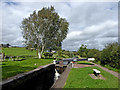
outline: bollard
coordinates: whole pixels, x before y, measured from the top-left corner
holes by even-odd
[[[53,64],[56,64],[56,61],[54,57]]]
[[[72,66],[73,68],[74,66],[74,65],[72,61],[70,62]]]

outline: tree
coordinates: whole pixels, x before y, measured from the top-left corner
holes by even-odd
[[[100,51],[96,49],[89,49],[87,56],[89,58],[93,58],[91,57],[97,58],[98,54],[99,56],[100,54],[99,55]]]
[[[45,53],[44,54],[45,58],[48,57],[49,57],[49,58],[53,56],[53,53],[47,52]]]
[[[65,18],[60,18],[60,17],[55,11],[54,7],[52,6],[47,8],[45,7],[38,11],[39,12],[34,11],[33,14],[29,14],[31,15],[27,18],[23,19],[21,26],[21,30],[22,30],[23,37],[25,40],[24,42],[26,47],[33,47],[37,49],[38,51],[38,55],[40,59],[42,55],[45,50],[51,47],[52,48],[58,48],[61,42],[65,39],[68,32],[68,28],[69,24],[66,20]]]
[[[86,57],[88,52],[87,46],[82,44],[80,48],[78,50],[79,55],[82,57]]]
[[[120,69],[118,68],[120,68],[119,64],[120,66],[120,61],[119,54],[120,56],[119,52],[120,52],[119,50],[120,44],[116,43],[110,43],[112,44],[108,44],[103,50],[101,54],[101,64],[104,65],[108,65],[114,68]]]

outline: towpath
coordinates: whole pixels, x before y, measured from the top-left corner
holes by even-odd
[[[95,66],[99,67],[104,70],[110,73],[116,77],[118,77],[120,80],[120,73],[110,70],[106,68],[94,63]]]

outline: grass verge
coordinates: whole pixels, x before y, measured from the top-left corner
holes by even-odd
[[[72,68],[68,77],[67,80],[66,84],[65,84],[64,88],[118,88],[118,78],[114,76],[108,72],[105,71],[100,68],[96,67],[87,67],[83,68]],[[96,79],[96,80],[90,77],[89,74],[92,74],[93,72],[92,68],[93,69],[95,68],[101,71],[101,75],[103,75],[106,79],[107,80]]]
[[[84,64],[91,65],[95,65],[91,63],[92,62],[84,61],[77,61],[77,64]]]
[[[26,58],[26,60],[20,61],[12,61],[2,62],[2,64],[0,64],[1,67],[2,65],[2,79],[5,79],[9,77],[14,76],[17,74],[29,71],[34,69],[40,66],[48,64],[53,62],[53,59],[40,59]]]
[[[108,65],[102,65],[103,67],[108,68],[108,69],[113,71],[118,72],[120,73],[120,69],[117,69],[112,67]]]
[[[98,64],[102,66],[109,69],[110,70],[120,73],[120,69],[114,68],[108,65],[101,65],[100,62],[101,61],[96,62],[92,62]]]

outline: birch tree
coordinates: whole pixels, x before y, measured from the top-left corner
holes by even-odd
[[[23,36],[25,45],[26,46],[31,48],[32,47],[36,48],[38,51],[38,56],[40,59],[42,55],[46,48],[51,47],[58,47],[59,44],[65,39],[68,32],[68,28],[69,24],[65,18],[61,18],[55,11],[54,7],[52,5],[51,7],[47,7],[49,8],[44,7],[40,10],[38,12],[34,11],[33,12],[28,18],[23,19],[23,20],[20,27],[22,31]]]

